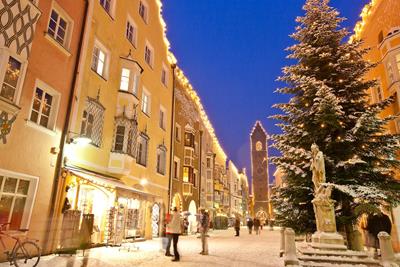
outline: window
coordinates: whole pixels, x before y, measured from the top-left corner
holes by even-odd
[[[176,124],[175,129],[175,140],[178,142],[182,141],[181,140],[181,126],[178,124]]]
[[[142,96],[142,103],[141,108],[142,112],[143,112],[148,115],[150,115],[150,94],[146,91],[144,89]]]
[[[160,145],[157,149],[157,165],[156,163],[157,168],[156,168],[158,173],[164,175],[165,175],[166,169],[166,153],[167,151],[165,146],[164,145]]]
[[[166,115],[165,108],[161,106],[160,108],[159,121],[159,127],[164,130],[166,129]]]
[[[125,127],[123,126],[117,126],[116,131],[115,143],[114,147],[114,151],[123,151],[124,146],[125,132]]]
[[[209,157],[207,157],[206,162],[206,166],[207,168],[211,168],[211,158]]]
[[[7,65],[1,90],[0,92],[0,96],[5,98],[12,102],[15,102],[20,78],[21,77],[22,63],[13,57],[9,56]]]
[[[130,92],[131,93],[135,95],[137,95],[138,80],[139,76],[139,75],[134,73],[131,69],[127,68],[122,68],[121,74],[120,89],[122,91]]]
[[[377,86],[376,88],[377,102],[381,102],[383,99],[383,94],[381,86]]]
[[[93,145],[100,147],[102,142],[102,135],[104,119],[104,113],[105,109],[97,99],[88,98],[86,104],[85,110],[83,111],[80,134],[87,137],[91,139]]]
[[[120,90],[127,91],[128,91],[129,87],[130,77],[130,70],[125,68],[122,68],[121,78],[120,89]]]
[[[49,129],[54,129],[55,125],[59,99],[59,93],[54,90],[49,89],[48,87],[38,81],[34,93],[30,116],[29,120],[37,124]]]
[[[384,41],[384,36],[383,31],[380,31],[378,35],[378,44],[382,43],[383,39]]]
[[[139,4],[139,13],[145,23],[148,23],[148,9],[147,4],[146,4],[142,1],[140,1]]]
[[[193,168],[189,167],[185,167],[187,166],[183,167],[183,182],[192,182],[193,180]]]
[[[387,65],[387,69],[389,80],[389,84],[392,84],[394,81],[394,75],[392,65],[390,62]]]
[[[61,17],[61,13],[54,9],[51,12],[50,19],[47,32],[50,36],[60,44],[65,47],[68,31],[68,20],[62,16]]]
[[[190,181],[194,186],[195,188],[197,186],[196,181],[197,183],[197,172],[198,171],[194,170],[192,175],[192,179]]]
[[[104,8],[107,13],[111,15],[112,1],[113,0],[100,0],[100,5]]]
[[[396,59],[397,72],[399,76],[400,74],[400,54],[397,54],[395,59]]]
[[[174,178],[179,180],[180,166],[180,159],[175,157],[174,159],[174,163],[173,176]]]
[[[147,64],[151,67],[153,67],[153,49],[147,44],[146,43],[145,49],[145,53],[144,57]]]
[[[164,65],[164,63],[162,68],[161,75],[161,81],[164,86],[167,86],[168,79],[167,78],[167,69]]]
[[[146,166],[147,164],[147,157],[148,145],[149,139],[147,135],[143,134],[141,134],[138,139],[138,143],[137,150],[138,148],[137,158],[136,160],[139,165]]]
[[[100,44],[96,43],[93,49],[92,61],[92,65],[91,67],[93,71],[94,71],[101,76],[105,78],[108,70],[108,54],[104,48]]]
[[[193,133],[185,132],[185,146],[192,147],[194,148],[194,135]]]
[[[185,147],[184,152],[184,165],[188,166],[192,166],[193,168],[194,164],[194,149]]]
[[[0,223],[10,223],[9,230],[17,230],[21,228],[28,228],[29,219],[33,204],[34,194],[36,190],[37,182],[36,178],[31,178],[16,177],[16,175],[7,175],[0,174]]]
[[[126,37],[129,41],[130,43],[136,47],[136,28],[132,21],[129,19],[128,18],[126,32]]]

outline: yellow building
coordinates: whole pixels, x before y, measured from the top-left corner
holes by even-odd
[[[370,98],[372,103],[378,102],[389,97],[394,96],[395,100],[393,104],[382,113],[382,117],[399,114],[400,80],[400,1],[396,0],[372,0],[370,4],[366,5],[361,14],[362,20],[355,26],[355,33],[352,38],[361,39],[364,41],[364,46],[371,49],[366,56],[367,60],[379,64],[365,77],[368,79],[378,79],[379,86],[370,91]],[[396,207],[387,212],[393,223],[392,232],[392,237],[395,250],[400,252],[400,207]],[[393,134],[400,133],[400,118],[388,125],[388,131]]]
[[[169,56],[168,43],[165,37],[165,24],[161,16],[161,2],[157,0],[142,0],[138,1],[120,0],[90,1],[78,73],[68,138],[64,153],[64,166],[59,187],[59,225],[61,229],[57,244],[58,248],[68,248],[77,243],[97,243],[120,244],[123,239],[136,238],[151,238],[162,234],[163,220],[168,201],[170,154],[172,90],[172,68],[175,63]],[[80,234],[73,226],[82,220]]]

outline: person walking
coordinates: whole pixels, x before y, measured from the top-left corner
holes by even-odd
[[[209,225],[210,221],[208,212],[204,209],[201,209],[200,212],[201,212],[200,223],[200,228],[202,247],[202,251],[199,253],[202,255],[208,255],[208,247],[207,234],[209,229]]]
[[[252,218],[249,218],[247,222],[247,226],[249,231],[249,234],[252,234],[253,223],[254,225]]]
[[[260,233],[260,220],[256,217],[254,220],[254,228],[256,235],[259,235]]]
[[[165,219],[166,221],[166,233],[167,243],[165,256],[174,256],[170,253],[170,249],[172,241],[172,235],[171,230],[169,226],[169,224],[171,220],[171,214],[169,213],[168,212]]]
[[[173,261],[180,261],[180,255],[178,251],[178,245],[179,235],[183,233],[182,232],[183,223],[179,214],[176,207],[174,207],[170,222],[169,221],[168,227],[170,232],[171,232],[173,243],[174,255],[174,259],[171,260]]]
[[[235,226],[234,226],[236,233],[235,237],[236,236],[239,236],[240,230],[240,221],[239,217],[236,217],[235,222]]]

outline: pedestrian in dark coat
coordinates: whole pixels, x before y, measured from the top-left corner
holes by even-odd
[[[254,221],[254,229],[256,233],[256,235],[259,235],[260,233],[260,220],[257,218],[255,218]]]
[[[252,234],[253,223],[254,225],[252,218],[249,218],[247,222],[247,226],[249,231],[249,234]]]
[[[240,228],[240,221],[239,217],[236,217],[235,223],[235,227],[236,235],[234,236],[239,236]]]

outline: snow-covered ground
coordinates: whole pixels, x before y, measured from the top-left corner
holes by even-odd
[[[201,240],[195,236],[181,236],[178,244],[181,257],[181,262],[171,262],[171,257],[164,256],[165,252],[161,250],[161,240],[159,239],[137,243],[139,247],[139,251],[131,251],[121,250],[117,247],[105,247],[92,249],[85,252],[85,257],[80,254],[72,256],[60,256],[52,255],[43,257],[38,266],[41,267],[78,267],[83,266],[88,267],[129,266],[144,266],[148,267],[153,266],[163,267],[172,266],[219,266],[278,267],[283,266],[283,260],[279,256],[279,247],[280,237],[279,230],[272,231],[264,229],[260,235],[249,235],[246,228],[242,228],[239,237],[234,237],[234,230],[230,229],[210,232],[209,245],[209,256],[198,255],[201,250]],[[2,263],[0,267],[4,267],[9,266],[9,263]]]

